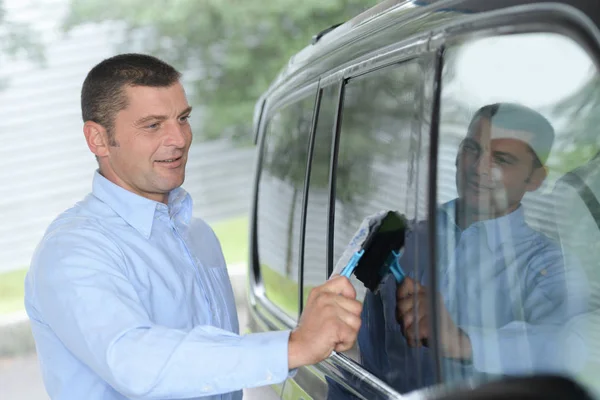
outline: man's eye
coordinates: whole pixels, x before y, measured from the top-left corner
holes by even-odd
[[[190,115],[188,115],[180,117],[180,122],[183,123],[188,122],[188,121],[190,117]]]
[[[469,144],[468,144],[464,146],[464,150],[467,152],[476,154],[479,151],[477,147]]]
[[[509,165],[513,164],[512,160],[509,159],[504,157],[496,157],[495,161],[496,161],[497,164],[502,165]]]
[[[152,123],[154,124],[147,125],[146,128],[149,129],[156,129],[161,125],[158,123]]]

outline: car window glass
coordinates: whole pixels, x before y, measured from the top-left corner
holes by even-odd
[[[415,195],[407,192],[409,165],[413,162],[410,151],[416,148],[411,142],[414,130],[419,130],[422,124],[420,99],[423,79],[420,64],[416,61],[408,61],[349,80],[345,88],[337,162],[335,173],[334,263],[342,256],[352,237],[365,218],[382,211],[393,210],[405,215],[408,213],[408,199]],[[404,363],[396,365],[393,372],[383,368],[381,354],[384,348],[380,343],[385,340],[385,329],[379,294],[370,293],[354,275],[351,280],[357,291],[357,298],[365,303],[362,326],[357,347],[345,354],[363,365],[366,369],[386,381],[386,374],[400,374],[413,367]]]
[[[259,179],[257,219],[258,249],[261,276],[267,298],[292,317],[297,318],[299,307],[298,282],[298,266],[303,192],[306,172],[309,138],[316,95],[312,94],[277,111],[268,122],[262,157],[262,168]]]
[[[339,94],[339,85],[332,85],[322,89],[320,104],[314,136],[314,145],[312,159],[306,211],[305,243],[304,252],[304,302],[312,288],[324,282],[327,278],[327,258],[328,232],[329,188],[332,148],[333,144],[333,132],[338,104]]]
[[[599,220],[587,206],[583,192],[590,194],[592,201],[600,192],[598,122],[600,96],[598,71],[587,53],[572,39],[553,33],[533,33],[470,40],[451,46],[446,53],[442,90],[437,189],[438,209],[436,214],[437,292],[440,296],[438,341],[442,355],[442,374],[445,382],[483,381],[498,377],[539,373],[567,374],[596,387],[600,382],[591,375],[592,366],[597,365],[598,335],[596,314],[600,265],[598,265]],[[582,183],[589,187],[587,192],[581,190]],[[431,297],[434,291],[425,288]]]

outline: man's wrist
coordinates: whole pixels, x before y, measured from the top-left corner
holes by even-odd
[[[471,342],[469,337],[462,329],[458,328],[458,338],[459,336],[458,345],[459,349],[458,354],[458,358],[463,361],[471,361],[472,357],[472,349]]]
[[[303,365],[299,359],[301,355],[301,350],[299,347],[297,337],[297,330],[292,330],[289,336],[288,343],[288,369],[293,370]]]

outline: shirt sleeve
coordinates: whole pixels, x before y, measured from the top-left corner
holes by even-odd
[[[567,270],[563,268],[562,260],[549,264],[552,260],[547,257],[540,257],[529,267],[536,272],[533,283],[534,287],[523,301],[524,320],[517,320],[496,329],[468,327],[462,327],[470,339],[472,350],[472,363],[476,370],[491,374],[566,373],[574,373],[581,369],[587,350],[581,331],[575,328],[582,325],[574,322],[584,317],[588,310],[589,290],[584,274],[576,264]]]
[[[153,324],[128,278],[123,255],[116,244],[96,230],[79,228],[48,236],[39,247],[33,260],[31,270],[34,296],[42,317],[66,348],[78,359],[124,396],[139,399],[165,399],[198,397],[235,391],[239,389],[283,382],[288,376],[288,347],[289,331],[250,334],[242,336],[210,326],[198,326],[191,330],[173,329]]]

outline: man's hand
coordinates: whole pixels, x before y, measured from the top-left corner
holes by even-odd
[[[397,320],[402,326],[402,331],[410,347],[419,347],[427,344],[429,340],[433,340],[432,336],[429,309],[429,300],[428,291],[418,283],[407,277],[397,289],[396,295],[397,303],[396,314]],[[459,359],[470,359],[472,350],[469,338],[453,322],[443,303],[440,301],[438,309],[440,313],[440,323],[441,345],[444,356]]]
[[[356,300],[356,291],[348,279],[341,276],[336,276],[311,291],[297,327],[290,335],[288,347],[288,368],[293,369],[301,366],[315,364],[327,358],[334,351],[345,351],[351,348],[355,343],[361,323],[362,304]]]

